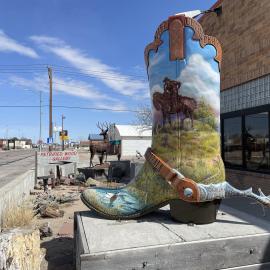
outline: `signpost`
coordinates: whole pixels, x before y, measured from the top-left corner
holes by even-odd
[[[64,131],[60,131],[59,134],[61,140],[64,141],[68,140],[69,139],[68,135],[68,131],[66,130],[62,130]]]
[[[47,144],[53,144],[53,137],[48,137],[47,140]]]

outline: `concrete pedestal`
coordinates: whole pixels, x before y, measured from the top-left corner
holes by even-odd
[[[78,212],[75,216],[75,245],[76,269],[114,270],[161,269],[204,270],[232,269],[239,270],[270,270],[270,223],[247,214],[222,205],[215,223],[205,225],[183,224],[173,221],[167,207],[145,217],[136,220],[120,221],[108,220],[101,218],[92,211]]]

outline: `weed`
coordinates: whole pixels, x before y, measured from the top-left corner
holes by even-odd
[[[17,227],[23,227],[29,225],[33,219],[34,215],[32,208],[24,204],[20,205],[13,205],[4,210],[4,212],[2,218],[2,226],[1,224],[2,229],[9,229]]]

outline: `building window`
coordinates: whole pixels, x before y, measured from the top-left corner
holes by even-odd
[[[260,171],[264,171],[269,170],[269,135],[268,116],[268,112],[263,113],[255,114],[245,116],[245,126],[243,132],[244,140],[245,148],[244,146],[245,152],[245,158],[246,168],[252,170]]]
[[[241,165],[243,164],[242,155],[242,122],[241,117],[236,117],[232,118],[224,119],[223,134],[224,141],[223,142],[223,152],[225,165],[233,166],[236,165]]]

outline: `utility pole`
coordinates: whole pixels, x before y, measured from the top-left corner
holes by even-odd
[[[40,90],[40,120],[39,135],[39,149],[41,152],[42,142],[42,93]]]
[[[64,137],[63,133],[64,129],[64,121],[65,117],[62,113],[62,136],[61,134],[62,140],[62,151],[64,151]]]
[[[49,107],[49,139],[50,141],[53,137],[53,133],[52,116],[52,70],[49,66],[48,68],[48,72],[49,80],[50,90]],[[52,147],[50,144],[49,146],[49,151],[53,150],[52,149]]]
[[[54,135],[54,141],[55,145],[56,143],[57,139],[56,141],[57,131],[57,124],[58,123],[54,122],[54,129],[53,127]]]

